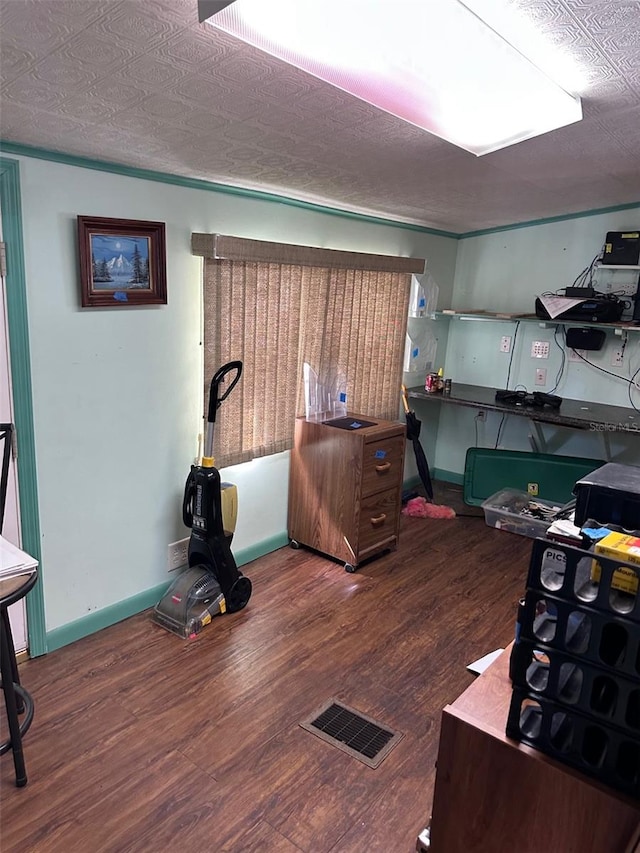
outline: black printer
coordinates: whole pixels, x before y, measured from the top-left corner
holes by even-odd
[[[538,296],[535,301],[535,313],[538,318],[546,320],[554,319],[564,321],[613,323],[619,321],[625,308],[625,302],[614,296],[595,296],[585,299],[580,303],[569,308],[552,319]]]

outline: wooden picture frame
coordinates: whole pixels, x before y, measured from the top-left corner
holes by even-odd
[[[80,271],[81,303],[83,308],[94,307],[117,307],[167,304],[165,223],[159,222],[83,216],[77,216]]]

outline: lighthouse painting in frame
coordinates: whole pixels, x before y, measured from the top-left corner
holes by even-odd
[[[166,275],[165,223],[158,222],[77,216],[80,269],[81,299],[82,307],[116,307],[167,304]]]

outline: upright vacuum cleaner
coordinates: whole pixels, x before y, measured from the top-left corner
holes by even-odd
[[[188,552],[188,568],[181,573],[154,609],[153,618],[155,622],[185,638],[195,637],[216,615],[240,610],[248,604],[252,589],[251,581],[238,570],[230,547],[235,527],[237,504],[237,489],[233,484],[222,483],[213,456],[213,437],[217,410],[239,381],[242,371],[242,361],[232,361],[222,366],[213,376],[210,387],[204,455],[199,466],[193,465],[186,481],[183,502],[183,521],[191,530]],[[220,386],[227,376],[234,372],[234,376],[225,391],[220,396]]]

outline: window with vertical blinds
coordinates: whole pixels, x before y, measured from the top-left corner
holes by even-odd
[[[308,362],[326,387],[345,382],[348,409],[359,414],[392,419],[398,417],[411,274],[424,272],[424,260],[327,250],[215,235],[193,234],[192,253],[204,257],[204,355],[205,401],[213,373],[225,362],[240,358],[244,366],[242,380],[220,410],[215,443],[216,464],[220,467],[287,450],[292,446],[295,417],[304,413],[303,363]]]

